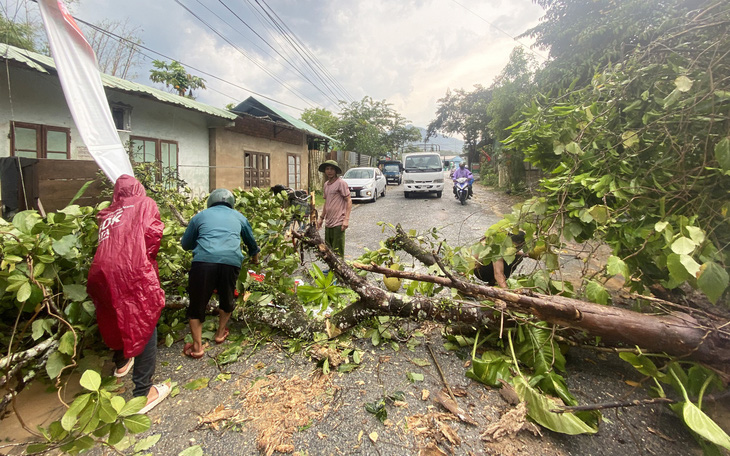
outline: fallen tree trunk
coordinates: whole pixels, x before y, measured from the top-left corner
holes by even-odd
[[[463,295],[479,299],[489,299],[504,303],[508,309],[528,314],[552,324],[584,331],[591,336],[600,336],[605,343],[638,346],[648,351],[661,352],[706,364],[726,374],[730,374],[730,331],[716,321],[702,321],[685,313],[677,312],[667,315],[651,315],[564,297],[513,291],[476,284],[450,274],[444,269],[445,277],[394,270],[374,265],[355,264],[356,268],[389,276],[434,283],[456,289]],[[304,243],[315,250],[337,276],[360,296],[360,300],[331,317],[331,324],[342,332],[372,315],[394,315],[421,320],[428,319],[445,322],[463,322],[478,326],[490,323],[494,318],[494,308],[474,304],[442,302],[442,298],[430,298],[422,296],[406,296],[386,291],[365,279],[330,250],[314,228],[310,228],[302,238]],[[438,257],[425,255],[418,256],[438,263]],[[413,250],[415,242],[408,246]]]

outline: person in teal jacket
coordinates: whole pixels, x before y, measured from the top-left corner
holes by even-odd
[[[217,189],[210,193],[207,203],[208,208],[195,215],[190,221],[181,241],[182,247],[193,252],[193,260],[189,275],[188,290],[190,301],[187,311],[193,342],[185,345],[183,353],[193,358],[201,358],[205,352],[202,342],[202,325],[205,318],[205,309],[214,291],[217,290],[219,301],[219,325],[214,339],[217,344],[224,342],[230,333],[226,326],[235,305],[235,297],[236,283],[244,258],[241,248],[242,239],[253,264],[258,264],[260,250],[253,236],[253,232],[247,218],[233,208],[235,201],[233,194],[228,189]]]

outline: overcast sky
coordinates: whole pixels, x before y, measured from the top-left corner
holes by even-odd
[[[361,100],[366,95],[391,103],[395,109],[417,126],[425,127],[434,118],[438,100],[450,89],[464,88],[470,91],[475,84],[489,85],[507,62],[510,53],[519,43],[512,38],[538,23],[544,11],[529,0],[178,0],[272,74],[267,73],[173,0],[82,0],[71,8],[77,18],[96,23],[103,19],[128,20],[130,24],[141,28],[140,36],[145,46],[288,106],[278,106],[298,118],[304,108],[323,107],[337,113],[337,106],[331,99]],[[283,37],[257,13],[268,6],[271,16],[275,14],[312,53],[320,64],[342,89],[321,82],[290,47],[283,46]],[[198,100],[219,107],[242,101],[253,93],[190,70],[207,80],[208,90],[197,91]],[[151,63],[147,58],[136,71],[138,82],[154,85],[147,77]],[[268,45],[273,47],[312,81],[308,82]]]

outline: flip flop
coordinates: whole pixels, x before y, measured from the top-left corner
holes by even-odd
[[[201,351],[196,353],[192,351],[193,347],[193,343],[186,343],[184,347],[183,352],[184,355],[194,359],[199,359],[203,357],[205,352],[205,349],[207,345],[203,345]]]
[[[149,403],[137,413],[145,414],[148,412],[164,400],[170,394],[171,390],[171,386],[167,382],[162,384],[152,385],[158,392],[158,397],[153,401]]]
[[[133,358],[129,358],[131,359],[128,359],[126,364],[121,368],[116,368],[113,375],[117,378],[121,378],[127,375],[131,370],[134,364],[135,359]]]
[[[215,337],[214,340],[217,345],[224,343],[227,339],[230,333],[229,329],[227,328],[225,328],[222,338]]]

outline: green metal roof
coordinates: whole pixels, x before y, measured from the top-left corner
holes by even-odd
[[[157,89],[102,73],[101,78],[104,87],[130,93],[147,95],[162,102],[176,105],[212,116],[219,117],[230,120],[235,120],[237,115],[229,111],[211,106],[194,100]],[[0,58],[9,59],[26,65],[32,69],[44,73],[50,74],[50,70],[57,71],[53,59],[47,56],[5,44],[0,42]]]
[[[337,140],[325,134],[317,129],[263,101],[251,96],[231,110],[236,113],[248,114],[257,117],[269,117],[274,121],[286,122],[295,128],[315,136],[337,142]]]

